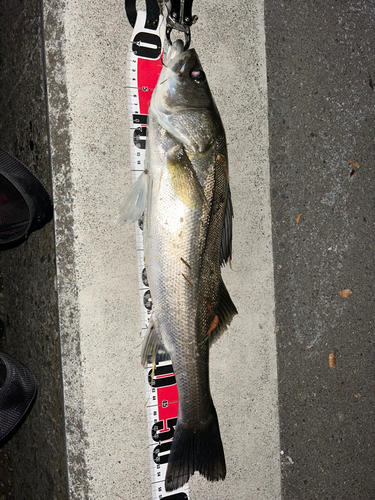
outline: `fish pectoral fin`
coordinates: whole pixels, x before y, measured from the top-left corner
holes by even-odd
[[[219,294],[217,307],[215,309],[216,314],[218,317],[218,321],[217,326],[210,334],[209,341],[210,339],[210,345],[217,340],[220,336],[227,328],[231,322],[233,318],[238,312],[222,279],[221,279],[219,287]]]
[[[224,265],[231,259],[232,245],[232,229],[233,209],[230,189],[228,184],[228,189],[224,219],[221,238],[220,255],[220,265]]]
[[[199,209],[208,204],[202,187],[193,166],[182,145],[176,147],[171,149],[167,154],[167,164],[169,173],[173,187],[177,194],[184,204],[193,209]]]
[[[128,222],[136,222],[141,217],[145,210],[147,199],[147,193],[148,177],[147,171],[143,171],[121,203],[116,223],[121,224]]]
[[[153,364],[157,365],[159,362],[164,361],[170,359],[169,353],[167,351],[155,327],[155,323],[151,316],[149,323],[148,328],[145,335],[142,348],[141,357],[142,366],[146,366],[148,364]]]

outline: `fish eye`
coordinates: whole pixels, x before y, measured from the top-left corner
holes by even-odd
[[[196,84],[203,83],[206,81],[206,76],[204,72],[200,70],[196,69],[197,70],[193,70],[190,72],[190,76],[194,81]]]

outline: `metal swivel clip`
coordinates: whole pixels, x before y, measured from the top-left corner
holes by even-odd
[[[166,37],[169,44],[172,45],[171,36],[172,29],[184,33],[184,38],[185,39],[184,48],[185,52],[190,47],[191,38],[190,27],[198,20],[198,16],[192,16],[192,6],[193,0],[171,0],[166,4],[167,12],[168,12],[167,16]]]

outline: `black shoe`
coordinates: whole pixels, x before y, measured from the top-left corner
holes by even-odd
[[[44,187],[28,169],[25,165],[4,150],[0,149],[0,250],[3,250],[14,247],[24,242],[31,232],[41,228],[52,219],[53,213],[52,203],[48,194]]]
[[[23,418],[26,414],[36,395],[36,383],[33,375],[27,367],[10,356],[0,352],[0,444],[11,432]]]

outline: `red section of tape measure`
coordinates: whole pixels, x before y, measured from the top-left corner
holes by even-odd
[[[158,78],[162,68],[162,58],[154,60],[138,58],[137,62],[138,92],[140,114],[148,114],[148,110],[153,91],[157,83]]]
[[[173,384],[175,385],[163,388],[158,388],[157,392],[158,394],[158,412],[159,420],[165,421],[171,418],[177,418],[178,414],[178,399],[177,384]]]

